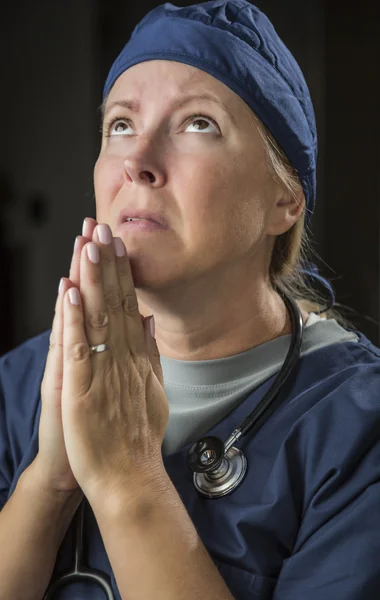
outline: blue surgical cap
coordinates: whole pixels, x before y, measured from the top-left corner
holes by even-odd
[[[306,223],[314,211],[316,191],[317,136],[314,112],[308,88],[297,62],[277,34],[269,19],[256,7],[245,0],[214,0],[181,8],[168,2],[159,6],[149,12],[134,29],[128,42],[112,66],[105,84],[103,97],[105,98],[118,77],[131,66],[149,60],[169,60],[187,64],[203,70],[221,81],[241,97],[251,108],[272,134],[297,172],[303,187],[306,200]]]

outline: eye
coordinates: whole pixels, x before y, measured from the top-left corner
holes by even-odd
[[[208,124],[208,126],[212,125],[214,128],[214,132],[215,130],[219,131],[219,129],[215,121],[210,117],[204,115],[198,114],[197,114],[190,116],[188,121],[190,121],[189,126],[194,124],[198,127],[199,123],[204,123]],[[204,133],[202,132],[208,133],[211,131],[209,130],[208,130],[203,127],[203,128],[200,129],[196,128],[196,132]]]
[[[129,127],[128,122],[124,119],[118,118],[114,118],[106,127],[106,137],[116,136],[119,135],[125,135],[127,131],[127,127]]]
[[[212,130],[208,129],[210,126],[214,126],[214,132],[219,130],[216,122],[210,117],[205,115],[199,114],[193,114],[187,121],[188,124],[186,128],[187,128],[193,125],[196,127],[195,132],[202,133],[212,133]],[[128,120],[118,117],[111,120],[108,124],[105,124],[105,137],[112,137],[120,135],[129,135],[128,131],[129,125]],[[199,127],[203,122],[203,127],[199,128]],[[204,128],[205,123],[208,127]]]

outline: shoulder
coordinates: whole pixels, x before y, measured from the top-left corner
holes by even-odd
[[[282,486],[282,495],[287,497],[290,487],[297,498],[300,518],[313,514],[317,518],[326,519],[347,504],[352,497],[361,493],[380,478],[380,350],[358,332],[356,341],[340,342],[319,348],[302,357],[292,376],[280,393],[276,410],[253,437],[248,434],[251,455],[268,457],[260,472],[262,489],[271,495]],[[237,421],[248,413],[248,403],[253,400],[248,398],[240,410]],[[260,393],[260,399],[271,384],[269,380]]]
[[[26,426],[30,432],[31,420],[35,420],[36,412],[40,397],[40,387],[45,367],[49,345],[50,329],[40,334],[27,340],[15,348],[0,357],[0,400],[9,435],[18,434]]]
[[[362,398],[364,390],[373,392],[372,399],[374,403],[378,405],[378,396],[375,389],[379,387],[380,367],[380,350],[359,331],[347,331],[345,335],[352,336],[327,345],[315,346],[300,359],[300,366],[295,387],[299,386],[299,392],[303,388],[311,392],[314,386],[317,392],[318,403],[324,401],[326,395],[345,394],[357,392],[358,401]],[[339,328],[344,332],[343,328]]]
[[[292,555],[284,564],[278,580],[274,597],[280,599],[320,598],[328,588],[330,598],[352,600],[377,597],[380,589],[379,571],[376,559],[380,547],[379,534],[380,519],[380,351],[359,332],[357,341],[336,344],[308,354],[301,370],[304,387],[292,396],[290,403],[303,404],[305,409],[293,421],[283,442],[279,456],[286,459],[278,463],[277,478],[286,476],[298,509],[299,524],[292,550]]]
[[[322,444],[319,454],[323,454],[323,448],[331,441],[332,445],[342,440],[342,448],[354,441],[356,434],[364,437],[371,431],[375,434],[375,428],[380,426],[380,349],[375,346],[360,332],[355,332],[355,338],[319,347],[303,355],[281,394],[282,398],[276,415],[287,423],[284,429],[287,436],[296,436],[298,440],[305,438],[305,444],[309,447],[313,442]]]
[[[50,329],[24,342],[4,355],[0,357],[0,393],[2,398],[3,410],[7,416],[8,427],[13,418],[17,418],[19,427],[23,419],[27,422],[29,414],[34,413],[40,396],[40,386],[45,367],[49,344]]]
[[[304,364],[300,371],[300,377],[295,387],[299,386],[290,403],[301,404],[304,408],[293,421],[284,444],[291,447],[302,471],[297,474],[304,480],[303,512],[323,520],[340,511],[355,498],[380,481],[380,350],[357,331],[358,341],[340,343],[315,351],[303,359]],[[376,494],[380,494],[380,488],[376,485]]]
[[[365,435],[379,426],[380,414],[380,349],[375,346],[360,332],[356,332],[356,340],[340,342],[316,350],[301,358],[299,371],[295,379],[291,395],[296,402],[305,403],[304,410],[300,412],[299,419],[294,421],[294,427],[300,426],[317,428],[326,442],[331,436],[336,440],[344,438],[346,443],[354,440],[355,434]],[[373,441],[378,441],[376,435]]]
[[[15,370],[18,372],[26,372],[30,367],[34,367],[38,364],[45,361],[47,356],[49,345],[50,329],[25,341],[16,347],[0,357],[0,377],[5,372],[9,370]]]
[[[38,450],[38,434],[37,436],[40,404],[40,386],[44,371],[48,351],[50,331],[47,331],[26,341],[4,355],[0,357],[0,509],[12,492],[20,474],[33,459]]]

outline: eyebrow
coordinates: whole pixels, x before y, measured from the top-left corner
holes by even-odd
[[[212,102],[218,105],[236,125],[235,119],[225,105],[217,98],[207,94],[193,94],[188,96],[187,96],[174,104],[173,108],[177,109],[190,102],[194,100],[207,100]],[[105,111],[105,105],[102,106],[102,121],[112,109],[116,107],[121,107],[129,110],[133,112],[139,112],[140,108],[140,104],[137,100],[129,99],[125,99],[112,102]]]

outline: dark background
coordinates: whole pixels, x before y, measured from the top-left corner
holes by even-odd
[[[75,236],[81,233],[83,217],[95,215],[92,181],[92,171],[99,147],[99,111],[103,82],[114,59],[126,42],[135,24],[158,2],[140,1],[137,7],[131,1],[109,0],[3,0],[0,15],[1,94],[0,203],[0,354],[51,326],[58,282],[63,274],[67,276]],[[314,247],[323,260],[319,264],[323,274],[332,280],[339,301],[354,310],[350,317],[355,327],[361,330],[376,344],[380,344],[379,315],[379,203],[380,131],[378,70],[380,49],[376,2],[363,0],[358,4],[327,0],[257,0],[256,5],[267,14],[301,66],[309,86],[315,107],[320,141],[317,208],[313,223]],[[185,6],[194,2],[178,1],[173,4]]]

